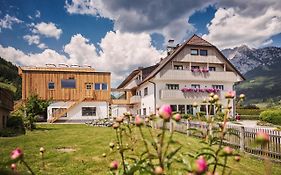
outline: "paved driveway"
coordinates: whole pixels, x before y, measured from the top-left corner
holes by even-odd
[[[237,123],[239,123],[244,126],[246,127],[257,128],[268,128],[271,129],[269,128],[274,129],[277,127],[267,126],[261,126],[257,125],[257,122],[259,121],[255,120],[241,120]],[[239,124],[232,123],[231,124],[237,125]]]

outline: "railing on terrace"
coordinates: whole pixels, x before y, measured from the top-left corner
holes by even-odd
[[[162,79],[173,80],[187,80],[206,81],[220,81],[231,82],[239,80],[239,76],[237,76],[234,72],[224,71],[218,72],[220,71],[201,72],[193,72],[189,70],[174,70],[170,69],[172,70],[168,70],[160,75],[161,80]]]
[[[225,138],[224,144],[229,145],[238,149],[242,152],[244,152],[259,156],[266,156],[277,161],[281,162],[281,131],[274,130],[269,128],[258,128],[246,127],[233,124],[227,124],[227,128],[230,128],[235,135],[231,135],[227,134]],[[192,132],[189,128],[197,128],[197,129],[201,128],[205,129],[208,127],[206,123],[202,122],[184,121],[172,125],[172,128],[174,131],[186,134],[189,136],[191,135],[196,137],[200,137],[200,135]],[[261,146],[255,145],[254,142],[256,137],[256,133],[260,131],[264,132],[269,134],[270,138],[269,142],[265,150],[262,150]],[[163,123],[158,122],[153,123],[154,128],[161,128]],[[171,124],[168,122],[166,128],[171,129]]]
[[[141,101],[141,96],[135,95],[131,97],[130,100],[130,104],[134,104],[142,102]]]

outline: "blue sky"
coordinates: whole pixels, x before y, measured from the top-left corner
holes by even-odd
[[[114,0],[103,1],[99,0],[50,0],[46,1],[30,0],[1,0],[0,5],[0,56],[18,65],[42,65],[49,63],[85,64],[89,64],[101,71],[109,71],[113,73],[113,78],[118,82],[124,78],[131,70],[140,66],[145,66],[156,63],[160,58],[165,56],[164,50],[168,39],[175,39],[176,43],[181,43],[195,33],[201,36],[221,49],[235,47],[244,44],[256,48],[270,46],[281,46],[281,2],[277,0],[268,2],[258,2],[254,0],[247,1],[241,0],[199,0],[195,1],[189,0],[178,0],[176,4],[171,0],[138,0],[134,1]]]

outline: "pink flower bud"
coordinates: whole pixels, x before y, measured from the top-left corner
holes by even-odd
[[[15,171],[17,166],[16,165],[15,163],[12,163],[10,167],[13,171]]]
[[[165,105],[161,106],[161,108],[159,109],[159,113],[160,117],[161,117],[165,120],[169,120],[170,119],[172,114],[172,110],[170,105]]]
[[[135,118],[135,125],[137,126],[141,126],[143,124],[143,120],[138,114]]]
[[[10,158],[14,160],[17,159],[21,159],[23,156],[23,152],[20,148],[16,148],[16,149],[12,151],[10,157],[12,157]]]
[[[233,153],[233,149],[231,147],[227,146],[223,148],[223,154],[226,155],[232,155]]]
[[[258,144],[265,144],[269,142],[269,135],[266,133],[262,132],[258,132],[256,135],[256,139],[255,139]]]
[[[113,170],[117,170],[118,168],[118,162],[115,160],[111,162],[110,165],[110,169]]]
[[[173,119],[178,122],[181,120],[181,115],[177,113],[177,115],[176,113],[173,117]]]
[[[123,116],[119,116],[116,118],[116,122],[120,122],[119,123],[123,122],[124,118]]]
[[[195,172],[198,174],[202,174],[208,170],[208,168],[207,161],[203,158],[205,157],[201,156],[195,161]]]
[[[163,168],[159,166],[155,167],[154,171],[155,175],[160,175],[164,174]]]
[[[237,156],[235,156],[234,159],[235,161],[239,162],[241,158],[239,155]]]
[[[111,126],[115,129],[118,129],[120,125],[118,124],[120,123],[115,123]]]
[[[229,91],[225,94],[225,98],[233,99],[235,96],[235,91]]]

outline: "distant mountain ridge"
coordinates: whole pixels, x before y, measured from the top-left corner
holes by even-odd
[[[277,47],[267,47],[258,49],[250,48],[245,45],[231,49],[225,49],[221,51],[246,78],[246,80],[238,85],[237,88],[238,93],[245,93],[247,96],[248,102],[255,103],[270,101],[281,101],[281,48]]]

